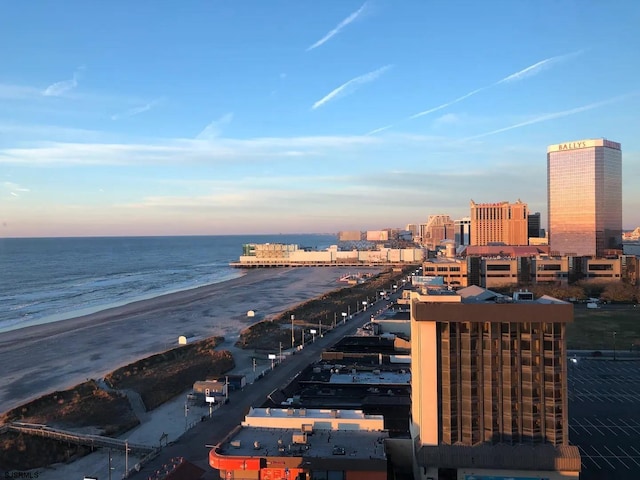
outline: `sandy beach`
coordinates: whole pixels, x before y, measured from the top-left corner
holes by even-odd
[[[138,359],[176,346],[179,335],[184,335],[188,338],[202,338],[215,335],[224,336],[226,340],[222,348],[232,346],[242,329],[263,318],[277,314],[296,304],[342,286],[337,280],[341,275],[353,270],[336,268],[300,268],[296,269],[261,269],[248,271],[244,276],[225,282],[174,293],[113,308],[77,318],[29,327],[0,334],[0,362],[2,366],[0,390],[0,413],[48,392],[68,388],[89,378],[100,378],[113,369]],[[256,318],[247,317],[247,310],[256,310]]]

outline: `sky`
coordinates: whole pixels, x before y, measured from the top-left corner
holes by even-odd
[[[200,235],[335,232],[341,230],[372,230],[426,222],[429,215],[448,214],[454,219],[469,215],[469,202],[523,201],[546,222],[546,148],[549,144],[603,137],[623,144],[623,228],[640,226],[640,2],[617,0],[614,8],[599,0],[446,1],[442,0],[324,0],[185,1],[151,0],[95,2],[35,0],[0,4],[0,237],[110,236],[115,235]]]

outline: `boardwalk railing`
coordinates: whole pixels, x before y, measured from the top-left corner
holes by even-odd
[[[14,422],[6,425],[8,430],[53,439],[70,443],[98,448],[110,448],[125,451],[128,449],[129,453],[146,455],[154,452],[158,449],[152,446],[132,443],[127,441],[99,435],[81,434],[64,430],[58,429],[44,425],[18,422]]]

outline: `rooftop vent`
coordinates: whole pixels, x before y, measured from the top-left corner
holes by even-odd
[[[332,409],[331,412],[331,416],[334,418],[339,418],[340,416],[340,411],[336,409]]]
[[[341,446],[337,446],[337,445],[333,447],[332,451],[332,455],[345,455],[346,453],[345,448]]]
[[[255,442],[254,440],[254,450],[258,450],[262,447],[261,446],[260,442],[256,440]]]
[[[230,442],[230,443],[232,447],[237,449],[241,447],[241,441],[239,440],[234,440]]]
[[[292,408],[288,408],[287,411],[287,416],[293,416],[294,414],[294,409]]]
[[[305,445],[307,442],[307,434],[304,432],[300,433],[294,433],[292,436],[292,440],[294,444],[301,445]]]
[[[306,408],[300,408],[299,411],[299,415],[303,417],[306,416],[307,410],[306,412]]]

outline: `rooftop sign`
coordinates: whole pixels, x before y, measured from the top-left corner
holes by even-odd
[[[606,147],[618,150],[622,150],[620,143],[615,142],[604,139],[585,139],[587,140],[582,140],[550,145],[547,150],[547,153],[559,152],[573,150],[596,147]]]

